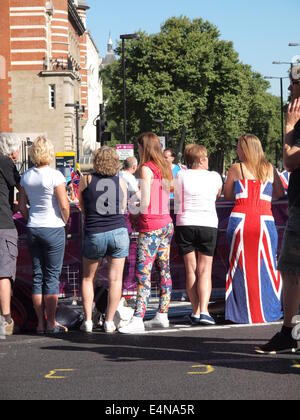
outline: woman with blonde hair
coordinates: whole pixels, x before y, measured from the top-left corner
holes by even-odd
[[[226,290],[226,319],[239,324],[256,324],[277,321],[282,318],[282,280],[280,274],[277,270],[277,258],[278,236],[272,211],[272,199],[278,199],[284,196],[284,190],[278,173],[265,157],[261,142],[255,135],[247,134],[239,139],[237,150],[240,162],[232,166],[229,171],[225,187],[225,199],[229,201],[235,200],[235,207],[230,218],[227,234],[230,245],[230,265],[227,277]]]
[[[127,186],[124,180],[120,178],[119,173],[121,165],[116,150],[105,146],[97,150],[94,155],[94,171],[92,175],[81,177],[79,199],[85,222],[85,234],[83,250],[83,272],[82,293],[85,318],[81,330],[86,333],[93,333],[92,311],[94,299],[94,284],[97,272],[104,258],[109,262],[109,283],[108,306],[106,314],[106,321],[104,326],[105,332],[110,334],[116,332],[116,327],[114,323],[114,318],[122,296],[122,284],[125,261],[129,254],[129,238],[125,213],[127,208]]]
[[[66,181],[62,173],[49,167],[54,157],[54,147],[49,140],[42,136],[35,140],[30,150],[30,157],[35,166],[22,175],[19,207],[27,223],[27,234],[29,250],[31,255],[33,271],[33,286],[32,295],[34,307],[38,318],[37,334],[67,332],[66,328],[57,323],[56,318],[59,290],[59,281],[62,269],[65,250],[65,228],[70,215],[70,208],[66,190]]]
[[[193,312],[189,318],[192,325],[215,325],[215,320],[210,316],[208,308],[212,290],[212,272],[213,260],[217,243],[218,229],[219,223],[216,208],[216,200],[221,196],[223,184],[221,177],[218,173],[209,171],[209,158],[207,149],[202,145],[193,144],[186,147],[185,154],[185,160],[189,169],[179,173],[175,182],[175,211],[177,215],[176,232],[175,236],[180,255],[182,255],[185,262],[187,291],[192,307]]]
[[[170,216],[169,205],[170,189],[173,178],[171,168],[164,159],[159,138],[153,133],[144,133],[137,140],[140,159],[140,176],[141,202],[139,222],[139,235],[137,255],[136,277],[138,282],[138,292],[136,308],[134,316],[129,325],[119,330],[122,334],[139,334],[145,331],[144,319],[148,303],[151,293],[151,275],[153,266],[156,259],[160,273],[160,287],[161,291],[160,302],[160,308],[154,320],[148,322],[147,326],[150,328],[156,327],[169,328],[168,312],[171,299],[172,286],[172,282],[170,270],[170,246],[174,231],[173,223]]]

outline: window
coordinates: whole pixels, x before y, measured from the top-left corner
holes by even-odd
[[[56,109],[56,85],[49,85],[49,108],[52,109]]]

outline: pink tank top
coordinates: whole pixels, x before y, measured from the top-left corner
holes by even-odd
[[[162,184],[162,176],[160,171],[156,164],[150,161],[144,165],[150,169],[153,173],[154,177],[153,183],[151,187],[150,204],[148,210],[145,214],[141,214],[139,222],[139,228],[140,232],[145,233],[155,231],[163,228],[172,222],[170,214],[169,206],[170,192],[163,189]]]

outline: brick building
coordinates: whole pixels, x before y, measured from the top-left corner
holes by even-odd
[[[80,105],[85,107],[85,112],[80,113],[80,146],[82,150],[82,132],[89,118],[88,89],[88,70],[87,43],[88,35],[86,27],[86,12],[88,8],[85,0],[0,0],[0,131],[24,133],[24,137],[31,137],[26,133],[45,133],[53,142],[57,152],[68,151],[77,151],[75,109],[65,106],[79,101]]]

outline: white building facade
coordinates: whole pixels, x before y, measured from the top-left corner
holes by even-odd
[[[84,156],[89,156],[100,146],[96,141],[96,128],[94,124],[100,110],[100,104],[103,103],[103,88],[99,73],[102,59],[100,59],[99,52],[93,39],[89,31],[87,34],[87,63],[86,67],[88,74],[88,114],[88,119],[83,131],[83,150]]]

